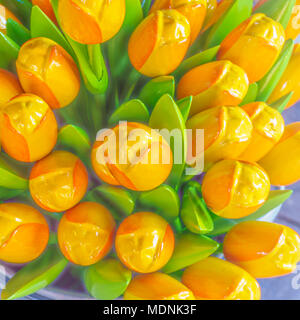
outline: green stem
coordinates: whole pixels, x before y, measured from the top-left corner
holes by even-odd
[[[103,58],[101,50],[100,44],[97,44],[93,45],[88,45],[87,47],[88,51],[89,61],[90,65],[96,76],[99,81],[102,78],[103,74],[105,71],[103,67]]]

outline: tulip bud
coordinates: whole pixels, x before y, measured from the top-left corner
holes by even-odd
[[[83,44],[96,44],[105,42],[118,33],[123,23],[125,16],[125,0],[112,0],[108,1],[102,0],[60,0],[58,4],[58,11],[61,27],[73,40]]]
[[[0,260],[11,263],[26,263],[32,261],[42,254],[48,243],[49,235],[49,229],[46,221],[42,214],[33,207],[19,203],[4,203],[0,205]]]
[[[134,31],[129,41],[128,52],[130,60],[135,69],[141,73],[149,77],[155,77],[169,74],[177,68],[183,59],[186,53],[190,43],[190,26],[188,21],[182,14],[175,10],[158,10],[144,19]]]
[[[284,186],[292,184],[300,180],[300,122],[296,122],[288,125],[285,128],[283,135],[280,140],[268,154],[258,162],[265,169],[269,176],[272,185],[280,186]]]
[[[250,83],[252,83],[262,79],[271,68],[275,62],[285,42],[285,32],[281,24],[262,14],[255,14],[245,21],[232,31],[223,41],[217,56],[218,59],[222,60],[226,59],[231,61],[244,69],[248,76]]]
[[[16,18],[14,14],[5,7],[4,6],[0,4],[0,32],[4,34],[6,34],[6,25],[7,21],[9,18],[12,19],[21,24],[21,22]]]
[[[196,130],[199,129],[203,129],[204,138],[204,161],[206,169],[214,163],[222,159],[237,158],[247,147],[251,138],[252,132],[252,123],[247,113],[237,106],[229,106],[225,107],[217,107],[206,110],[195,115],[187,121],[186,125],[188,129],[192,129],[193,134],[189,137],[188,144],[188,164],[193,161],[189,158],[194,156],[193,154],[197,147]],[[200,152],[199,156],[203,156]]]
[[[239,67],[233,64],[229,61],[217,61],[198,66],[186,73],[181,79],[177,88],[177,94],[178,100],[188,96],[193,96],[192,106],[190,112],[191,116],[211,107],[236,105],[240,104],[246,95],[248,90],[248,79],[246,73]]]
[[[16,64],[18,75],[22,86],[25,92],[36,94],[45,100],[49,105],[53,109],[65,107],[71,103],[77,96],[80,88],[80,76],[76,65],[69,54],[60,46],[53,41],[47,38],[34,38],[24,43],[20,50]]]
[[[37,5],[49,18],[50,19],[56,24],[57,24],[56,18],[51,4],[51,0],[32,0],[32,4],[35,5]]]
[[[259,284],[253,277],[241,268],[224,260],[214,257],[209,257],[186,268],[183,274],[182,279],[183,284],[193,291],[196,299],[201,300],[260,300],[261,293]]]
[[[12,99],[2,107],[1,112],[0,130],[1,141],[3,148],[8,155],[17,160],[25,162],[32,162],[41,159],[51,152],[55,145],[57,140],[57,124],[54,113],[47,104],[40,98],[31,94],[22,94]]]
[[[285,108],[289,108],[299,101],[300,97],[300,81],[299,76],[297,71],[300,65],[300,44],[295,44],[293,52],[290,61],[279,82],[268,100],[268,103],[272,103],[291,92],[294,92],[289,102]]]
[[[214,165],[205,175],[202,185],[202,189],[203,197],[208,207],[217,215],[226,218],[238,219],[249,215],[261,207],[265,202],[268,197],[270,189],[270,182],[268,177],[264,170],[256,164],[239,161],[230,159],[221,161]]]
[[[280,139],[284,131],[284,120],[280,113],[263,102],[254,102],[243,106],[242,108],[249,116],[252,122],[253,126],[252,136],[249,144],[245,151],[237,159],[252,162],[256,162],[266,155],[275,145]]]
[[[101,133],[94,145],[91,156],[92,164],[95,172],[100,179],[107,183],[114,185],[121,185],[129,189],[139,191],[144,191],[153,189],[162,184],[167,178],[171,171],[173,163],[172,151],[164,138],[154,130],[142,124],[138,123],[129,122],[124,125],[118,125],[112,129]]]
[[[5,103],[9,101],[12,98],[22,93],[23,93],[23,91],[16,76],[12,73],[6,70],[2,69],[0,69],[0,107]]]
[[[124,294],[124,300],[194,300],[194,296],[192,292],[180,282],[169,275],[157,272],[157,273],[148,274],[144,275],[138,275],[131,281]]]
[[[190,28],[191,32],[190,37],[192,43],[194,42],[199,34],[206,16],[207,0],[166,0],[160,1],[162,0],[156,0],[152,6],[150,12],[150,14],[158,10],[169,9],[175,9],[186,17],[190,24]]]
[[[116,224],[110,212],[103,205],[93,202],[82,202],[65,213],[60,221],[57,234],[58,236],[58,241],[61,251],[68,260],[78,265],[85,266],[97,263],[100,260],[111,250],[113,243],[113,238]]]
[[[296,232],[288,227],[278,224],[260,221],[250,221],[240,223],[233,227],[226,236],[224,242],[224,254],[226,259],[246,270],[253,276],[257,278],[263,278],[276,277],[288,274],[295,270],[297,264],[300,260],[300,237]]]
[[[87,189],[88,181],[88,176],[86,168],[77,156],[65,151],[56,151],[41,160],[35,163],[31,171],[29,185],[32,198],[39,206],[48,211],[53,212],[61,212],[69,209],[75,206],[83,197]]]
[[[159,215],[149,212],[140,212],[131,215],[124,220],[120,225],[117,231],[115,243],[115,246],[117,254],[122,263],[130,269],[140,273],[152,273],[162,268],[168,262],[172,255],[174,248],[174,234],[169,224]]]

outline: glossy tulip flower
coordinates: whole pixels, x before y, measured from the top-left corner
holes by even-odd
[[[291,92],[294,92],[289,102],[286,107],[287,108],[292,106],[300,100],[300,81],[297,70],[299,69],[300,65],[300,44],[295,44],[293,52],[291,58],[287,67],[279,82],[268,100],[268,103],[272,103]]]
[[[53,21],[56,25],[57,23],[57,21],[51,4],[51,0],[32,0],[32,4],[35,5],[36,5]]]
[[[82,202],[65,213],[60,221],[57,234],[58,236],[58,241],[61,251],[68,260],[75,264],[83,266],[94,264],[104,257],[111,249],[113,244],[113,238],[116,224],[110,212],[103,205],[93,202]]]
[[[218,106],[239,105],[247,94],[249,83],[246,73],[239,67],[228,61],[217,61],[198,66],[186,73],[181,79],[177,88],[177,94],[178,100],[188,96],[193,96],[192,106],[190,112],[191,116],[204,110],[209,108]]]
[[[257,278],[263,278],[276,277],[288,274],[295,270],[297,264],[300,260],[300,237],[296,232],[288,227],[274,223],[258,221],[250,221],[240,223],[233,227],[226,236],[224,242],[224,254],[226,259],[248,271],[252,275]]]
[[[286,126],[282,137],[272,150],[263,158],[258,163],[265,169],[269,176],[272,185],[280,186],[284,186],[292,184],[300,180],[300,122],[296,122]]]
[[[193,43],[196,39],[199,34],[206,16],[207,6],[207,0],[166,0],[160,1],[162,0],[156,0],[152,6],[150,12],[150,14],[158,10],[169,9],[175,9],[186,17],[190,24],[190,35],[191,43]]]
[[[1,4],[0,5],[0,32],[4,34],[6,34],[6,25],[7,21],[9,18],[12,19],[20,24],[22,24],[21,23],[12,12],[5,7]]]
[[[41,159],[51,152],[55,145],[57,140],[57,136],[58,132],[56,119],[54,113],[44,100],[32,94],[22,94],[8,101],[1,109],[0,132],[1,141],[3,148],[8,155],[17,160],[25,162],[32,162]]]
[[[241,24],[230,33],[223,41],[216,57],[220,60],[229,60],[244,69],[248,76],[250,83],[252,83],[262,79],[274,64],[285,42],[285,32],[281,24],[262,14],[255,14]]]
[[[231,263],[215,257],[209,257],[186,268],[182,277],[182,283],[187,287],[192,290],[197,300],[259,300],[261,295],[259,284],[252,276],[241,268]]]
[[[154,213],[148,212],[138,212],[128,217],[122,222],[117,231],[115,243],[115,246],[118,257],[125,266],[134,271],[141,273],[151,273],[159,270],[168,262],[172,255],[174,248],[174,235],[169,223],[160,216]]]
[[[276,144],[280,139],[283,134],[284,130],[284,120],[280,113],[263,102],[254,102],[243,106],[242,108],[249,116],[252,122],[253,126],[252,136],[249,144],[246,149],[238,158],[245,161],[256,162],[266,155]]]
[[[31,206],[19,203],[1,203],[0,208],[0,260],[11,263],[26,263],[32,261],[42,254],[47,245],[49,237],[49,230],[47,222],[41,213]]]
[[[140,275],[136,276],[130,283],[126,290],[124,294],[124,299],[127,300],[194,300],[194,296],[190,289],[189,289],[177,280],[170,276],[162,273],[157,272],[152,274]]]
[[[7,102],[12,98],[22,93],[23,93],[23,91],[17,78],[14,74],[6,70],[2,69],[0,69],[0,107]]]
[[[105,182],[114,185],[121,185],[129,189],[137,191],[144,191],[153,189],[163,183],[169,175],[173,165],[172,152],[166,140],[158,133],[145,125],[138,123],[129,122],[124,125],[118,125],[111,130],[104,132],[98,138],[93,147],[91,157],[93,168],[98,177]],[[125,159],[121,159],[123,153]]]
[[[53,41],[47,38],[33,38],[22,45],[18,57],[16,64],[19,79],[25,92],[36,94],[45,100],[51,108],[55,109],[64,107],[70,104],[77,96],[80,88],[80,79],[77,67],[71,57],[63,48]]]
[[[186,125],[188,129],[192,129],[193,134],[188,138],[188,163],[192,162],[191,157],[198,158],[194,154],[196,147],[197,140],[196,137],[196,129],[203,129],[204,139],[204,163],[206,170],[214,163],[220,160],[228,158],[236,158],[246,149],[251,139],[253,126],[247,113],[237,106],[228,106],[226,107],[217,107],[208,109],[197,114],[188,120]],[[203,152],[198,155],[203,157]]]
[[[51,212],[61,212],[69,209],[75,206],[83,197],[87,189],[88,181],[88,175],[85,167],[78,157],[69,152],[63,151],[55,151],[41,160],[35,163],[31,171],[29,184],[31,196],[38,205],[44,209]]]
[[[207,10],[204,25],[204,29],[206,29],[206,27],[210,22],[216,10],[218,5],[218,1],[216,0],[206,0],[207,4]]]
[[[112,0],[108,1],[102,0],[60,0],[58,4],[58,11],[60,23],[63,30],[74,40],[83,44],[93,44],[102,43],[112,38],[120,29],[123,23],[125,16],[125,0]]]
[[[203,198],[210,209],[217,215],[226,218],[238,219],[249,215],[261,207],[265,202],[269,194],[270,188],[270,182],[268,177],[264,170],[255,163],[251,163],[228,159],[219,162],[210,169],[205,176],[203,181],[202,188]]]
[[[155,77],[169,74],[177,68],[183,59],[190,44],[190,26],[188,20],[180,13],[176,10],[159,10],[154,12],[147,17],[140,23],[131,36],[128,47],[128,52],[130,60],[134,68],[144,75],[151,77]]]

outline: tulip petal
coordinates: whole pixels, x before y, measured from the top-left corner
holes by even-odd
[[[250,83],[247,94],[244,99],[240,105],[242,106],[250,103],[256,101],[257,96],[258,92],[258,85],[256,82],[251,84]]]
[[[17,59],[19,50],[21,48],[15,42],[6,35],[2,33],[0,33],[0,68],[6,68]]]
[[[290,92],[271,104],[270,106],[275,109],[279,112],[282,113],[288,104],[294,93],[295,92]]]
[[[7,36],[9,37],[16,42],[20,46],[31,38],[30,35],[30,31],[22,25],[20,24],[16,21],[10,18],[7,21],[6,28]]]

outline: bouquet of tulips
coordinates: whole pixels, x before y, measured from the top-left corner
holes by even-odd
[[[283,188],[300,180],[300,121],[285,126],[282,112],[300,100],[300,46],[293,42],[300,32],[300,0],[221,0],[155,0],[88,0],[0,0],[0,135],[2,151],[0,157],[0,260],[8,266],[22,265],[9,280],[1,294],[1,299],[15,299],[30,295],[70,274],[82,282],[91,297],[104,300],[120,298],[149,300],[238,299],[252,300],[260,299],[260,287],[256,279],[282,276],[293,272],[300,259],[300,236],[289,227],[262,220],[291,196],[292,190]]]

